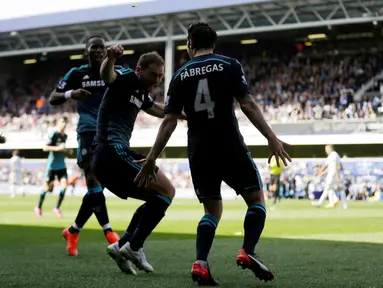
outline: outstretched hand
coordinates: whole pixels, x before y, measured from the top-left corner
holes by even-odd
[[[279,159],[281,159],[284,165],[287,166],[288,162],[292,162],[292,160],[290,156],[286,150],[285,149],[289,148],[291,145],[282,141],[275,136],[276,137],[272,137],[268,140],[268,144],[270,151],[270,152],[268,160],[268,164],[270,164],[272,158],[274,155],[276,159],[276,163],[279,168],[280,163]]]
[[[134,182],[140,187],[148,187],[152,178],[155,182],[157,179],[155,171],[156,165],[155,166],[155,161],[146,159],[137,160],[133,162],[140,164],[141,164],[141,169],[140,171],[135,178]]]
[[[91,94],[91,92],[87,90],[81,88],[73,91],[72,90],[71,97],[72,98],[76,100],[84,100],[88,98]]]

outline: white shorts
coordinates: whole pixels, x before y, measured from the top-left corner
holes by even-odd
[[[339,186],[339,182],[335,177],[331,177],[326,179],[324,189],[327,190],[331,189],[335,189]]]
[[[12,172],[11,174],[10,172],[9,179],[9,183],[13,185],[22,185],[22,173],[18,173]]]

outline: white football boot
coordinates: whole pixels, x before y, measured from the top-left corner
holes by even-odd
[[[110,258],[114,260],[121,271],[127,274],[131,274],[135,276],[137,275],[136,271],[133,269],[132,264],[129,260],[125,259],[121,254],[120,255],[118,242],[112,244],[107,247],[107,253]]]
[[[143,270],[149,273],[154,271],[153,267],[148,263],[143,248],[141,248],[137,251],[133,251],[130,246],[130,242],[128,242],[124,245],[123,245],[119,251],[121,255],[132,262],[141,270]]]

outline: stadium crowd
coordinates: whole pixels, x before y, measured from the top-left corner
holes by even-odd
[[[246,52],[241,59],[252,94],[268,120],[285,123],[303,120],[366,118],[375,118],[382,114],[382,97],[369,98],[364,96],[360,102],[354,102],[353,93],[378,72],[382,71],[383,65],[382,58],[373,54],[362,54],[354,56],[326,55],[307,55],[300,53],[293,55],[270,55],[256,56]],[[70,101],[59,107],[51,107],[47,100],[50,93],[59,79],[65,71],[42,75],[42,79],[35,79],[28,85],[19,79],[10,79],[4,87],[0,88],[0,128],[4,131],[34,130],[44,134],[56,119],[63,114],[70,118],[69,129],[75,129],[78,117],[75,111],[75,101]],[[144,113],[140,113],[136,124],[138,129],[159,125],[159,119],[153,118]],[[164,86],[157,88],[153,95],[157,101],[164,101]],[[242,123],[248,123],[242,113],[236,113]],[[188,58],[180,56],[178,67],[186,62]]]

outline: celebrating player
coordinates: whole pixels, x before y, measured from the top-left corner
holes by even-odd
[[[19,151],[17,150],[12,151],[12,156],[10,160],[10,172],[9,176],[10,190],[10,198],[14,198],[17,192],[17,190],[22,190],[20,191],[23,196],[25,196],[23,186],[22,171],[22,167],[21,158],[19,155]]]
[[[98,180],[109,190],[122,199],[133,198],[145,201],[145,203],[137,209],[125,233],[118,242],[109,246],[107,250],[110,257],[115,260],[120,269],[125,266],[127,260],[132,261],[139,269],[149,272],[153,271],[153,267],[147,262],[143,247],[145,241],[164,216],[167,209],[171,203],[175,193],[175,189],[163,172],[157,168],[154,175],[158,181],[152,183],[148,188],[140,188],[134,184],[134,180],[141,167],[134,161],[145,158],[143,155],[136,153],[130,149],[130,140],[137,115],[140,109],[155,117],[164,118],[164,106],[158,103],[154,103],[149,94],[161,81],[164,71],[164,61],[160,55],[155,52],[144,54],[140,57],[135,72],[131,69],[122,70],[117,72],[112,69],[117,57],[123,54],[123,47],[119,45],[108,48],[108,57],[103,63],[101,69],[101,75],[104,81],[110,85],[101,103],[98,118],[96,142],[93,158],[93,170]]]
[[[78,245],[79,233],[92,214],[94,213],[105,234],[107,241],[111,244],[119,240],[119,236],[113,231],[109,221],[103,189],[94,176],[91,170],[91,161],[89,153],[90,147],[93,142],[96,132],[97,117],[98,111],[106,86],[100,77],[100,66],[106,55],[106,48],[104,39],[101,36],[93,35],[86,41],[86,51],[89,63],[78,68],[72,68],[58,84],[56,88],[52,93],[49,100],[51,105],[58,105],[62,104],[69,99],[73,99],[77,101],[77,111],[80,115],[77,129],[78,137],[78,143],[77,158],[79,167],[83,169],[86,178],[87,192],[83,199],[80,209],[73,225],[63,230],[63,236],[67,242],[67,249],[70,255],[74,256],[78,256]],[[115,67],[115,69],[120,69],[123,67]]]
[[[223,209],[220,191],[221,182],[224,181],[243,197],[248,206],[244,224],[245,232],[243,246],[237,257],[237,263],[244,268],[251,269],[258,278],[265,281],[274,279],[274,275],[258,258],[255,253],[255,247],[263,230],[266,216],[265,202],[260,175],[240,132],[234,110],[234,97],[238,101],[243,112],[253,124],[268,140],[269,147],[271,151],[269,160],[274,154],[278,164],[280,157],[284,164],[291,160],[284,148],[287,144],[279,140],[267,124],[260,110],[249,94],[248,87],[241,64],[235,59],[222,56],[213,53],[217,36],[216,32],[206,23],[197,23],[189,27],[187,40],[188,52],[192,59],[175,74],[170,85],[165,111],[166,115],[160,127],[155,143],[147,157],[136,180],[139,185],[146,184],[153,185],[149,178],[154,176],[155,162],[164,148],[177,125],[177,119],[184,108],[188,121],[188,153],[193,182],[197,196],[204,205],[205,213],[198,225],[197,234],[197,261],[192,264],[192,279],[202,285],[213,285],[217,284],[211,275],[207,259]]]
[[[67,138],[67,134],[65,134],[65,130],[68,120],[66,117],[62,117],[58,123],[58,129],[51,133],[48,140],[47,144],[44,148],[44,151],[49,152],[46,174],[46,181],[44,191],[40,194],[40,198],[38,204],[35,208],[35,212],[40,218],[42,215],[42,206],[47,192],[52,192],[54,187],[54,183],[56,176],[60,183],[61,189],[56,206],[53,210],[56,213],[57,217],[62,217],[60,207],[65,196],[67,185],[67,172],[65,160],[69,151],[65,146]]]

